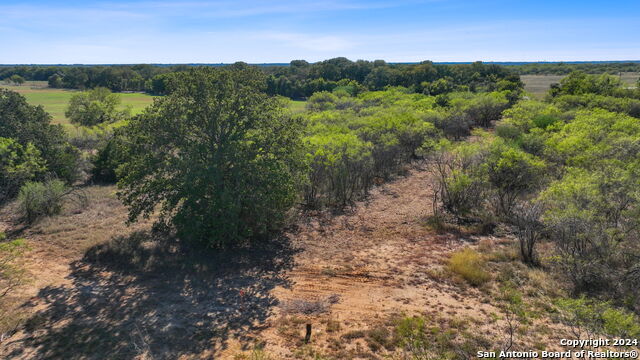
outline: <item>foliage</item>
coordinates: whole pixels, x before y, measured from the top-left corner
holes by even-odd
[[[554,97],[562,95],[582,95],[587,94],[612,95],[617,94],[622,87],[622,83],[619,77],[612,76],[607,74],[595,75],[590,75],[580,71],[572,72],[561,80],[560,84],[551,88],[550,95]]]
[[[5,138],[13,139],[25,149],[31,144],[39,151],[46,167],[45,171],[69,182],[75,180],[77,176],[77,163],[79,156],[78,151],[68,143],[62,127],[50,124],[50,116],[40,107],[32,106],[27,103],[24,97],[15,92],[0,89],[0,134]]]
[[[29,143],[24,147],[12,139],[0,137],[0,202],[15,195],[20,188],[25,182],[33,179],[45,170],[44,161],[40,156],[40,152],[33,144]]]
[[[556,303],[559,310],[559,319],[562,323],[571,327],[577,337],[581,337],[585,336],[602,335],[613,338],[636,338],[640,336],[640,320],[637,316],[622,309],[613,307],[610,303],[591,300],[584,297],[573,299],[559,299]]]
[[[488,181],[484,164],[488,153],[487,147],[480,143],[466,143],[451,147],[445,144],[433,157],[437,178],[437,196],[441,199],[444,209],[460,218],[470,216],[478,216],[483,209],[488,189]]]
[[[490,183],[496,191],[497,205],[497,210],[499,214],[507,217],[511,215],[511,211],[516,202],[516,200],[528,192],[532,192],[536,187],[540,186],[545,165],[543,161],[517,148],[495,142],[487,159],[487,166],[488,178]]]
[[[42,217],[55,215],[60,213],[62,209],[64,196],[68,194],[68,189],[64,182],[55,179],[44,182],[27,182],[21,187],[18,196],[18,202],[20,211],[26,221],[30,223]]]
[[[24,83],[25,81],[25,79],[21,76],[17,74],[15,74],[6,79],[16,85],[20,85]]]
[[[69,104],[65,112],[65,116],[73,123],[89,126],[113,122],[127,118],[130,111],[129,109],[122,110],[118,110],[121,100],[118,94],[114,94],[107,88],[98,87],[86,92],[79,93],[71,97]]]
[[[92,159],[93,166],[91,170],[92,176],[93,179],[100,182],[113,183],[117,182],[118,178],[117,173],[117,168],[127,160],[127,150],[128,148],[125,135],[123,131],[116,131],[98,150]]]
[[[448,264],[448,268],[453,272],[459,275],[471,284],[477,286],[484,284],[491,278],[490,274],[485,270],[486,261],[482,255],[470,248],[466,247],[453,253],[450,258]]]
[[[263,80],[258,71],[248,67],[237,67],[228,69],[195,69],[180,75],[171,94],[157,101],[141,115],[133,119],[125,129],[130,140],[127,162],[118,168],[120,197],[129,208],[129,220],[134,221],[141,216],[149,216],[158,205],[160,210],[159,223],[174,226],[183,239],[201,242],[213,247],[222,247],[266,235],[280,226],[285,219],[286,211],[295,203],[303,163],[300,120],[289,116],[281,102],[261,93]]]
[[[345,206],[365,194],[371,186],[373,177],[372,144],[359,139],[354,133],[342,134],[316,135],[306,138],[307,148],[307,161],[309,165],[309,183],[305,188],[304,196],[306,204],[312,207],[316,207],[320,205],[334,205]]]

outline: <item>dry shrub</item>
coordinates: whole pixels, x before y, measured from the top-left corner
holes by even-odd
[[[486,261],[483,256],[476,251],[470,248],[464,248],[464,249],[454,252],[449,260],[448,266],[449,270],[459,275],[471,284],[475,286],[478,286],[483,284],[490,280],[490,274],[484,269],[485,267]]]

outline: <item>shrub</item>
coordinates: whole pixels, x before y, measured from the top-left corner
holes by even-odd
[[[40,156],[40,152],[34,145],[30,143],[25,147],[20,144],[16,140],[0,137],[0,202],[14,196],[25,182],[32,179],[43,172],[45,168],[44,160]]]
[[[439,197],[445,210],[460,218],[471,216],[481,216],[484,211],[484,201],[488,186],[485,171],[482,165],[485,160],[486,152],[482,145],[476,144],[466,144],[449,149],[444,149],[438,152],[433,158],[435,165],[438,186],[435,197]]]
[[[600,335],[619,338],[636,338],[640,337],[640,319],[635,315],[625,310],[614,307],[609,303],[580,297],[576,299],[561,299],[556,302],[559,312],[559,319],[562,323],[571,327],[582,337],[585,332],[587,336]]]
[[[517,148],[504,145],[500,143],[496,143],[491,150],[491,154],[487,160],[488,177],[491,184],[496,191],[497,199],[497,206],[498,214],[508,217],[517,199],[528,192],[532,192],[535,188],[540,185],[545,164],[543,161]]]
[[[111,183],[115,183],[118,179],[116,169],[127,160],[127,140],[123,131],[116,131],[104,144],[91,159],[93,166],[91,170],[92,178],[97,181]]]
[[[355,134],[333,134],[329,135],[315,135],[306,139],[307,147],[307,161],[310,169],[309,176],[309,184],[305,187],[304,196],[307,206],[315,207],[322,205],[331,205],[344,206],[361,197],[366,195],[372,184],[373,164],[371,153],[372,144],[359,139]]]
[[[474,250],[467,247],[452,254],[451,258],[449,259],[448,268],[453,272],[459,275],[471,284],[475,286],[478,286],[483,284],[490,280],[490,274],[484,269],[485,267],[486,261],[483,256]]]
[[[68,193],[66,184],[60,180],[55,179],[44,182],[28,182],[21,187],[18,197],[19,208],[23,216],[28,223],[32,223],[39,218],[46,216],[52,216],[60,213],[63,205],[63,197]]]

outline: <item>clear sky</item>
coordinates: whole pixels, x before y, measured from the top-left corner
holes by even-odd
[[[369,0],[316,0],[156,1],[117,0],[99,1],[0,0],[0,64],[103,63],[214,63],[242,61],[251,63],[288,62],[293,59],[316,61],[341,56],[356,59],[408,62],[425,60],[442,61],[525,61],[640,60],[640,0],[537,0]]]

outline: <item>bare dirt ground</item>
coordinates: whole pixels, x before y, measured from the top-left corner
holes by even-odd
[[[480,241],[490,245],[500,239],[460,234],[437,234],[425,226],[425,217],[431,213],[430,172],[416,165],[403,177],[374,189],[369,199],[340,215],[308,214],[282,237],[260,247],[215,254],[186,246],[150,230],[149,222],[125,228],[126,211],[113,195],[114,187],[94,187],[89,190],[94,200],[84,211],[71,211],[22,232],[3,225],[28,240],[32,250],[27,258],[28,269],[36,280],[18,296],[22,302],[20,310],[29,315],[26,324],[0,345],[0,357],[10,359],[191,359],[240,359],[239,354],[259,344],[274,358],[304,358],[302,351],[312,350],[339,358],[377,358],[385,354],[386,349],[371,350],[360,336],[348,336],[378,326],[394,316],[420,314],[471,319],[477,331],[489,335],[503,331],[496,323],[498,309],[491,305],[487,295],[478,289],[440,278],[444,262],[454,249]],[[303,346],[306,324],[312,324],[311,345]]]

